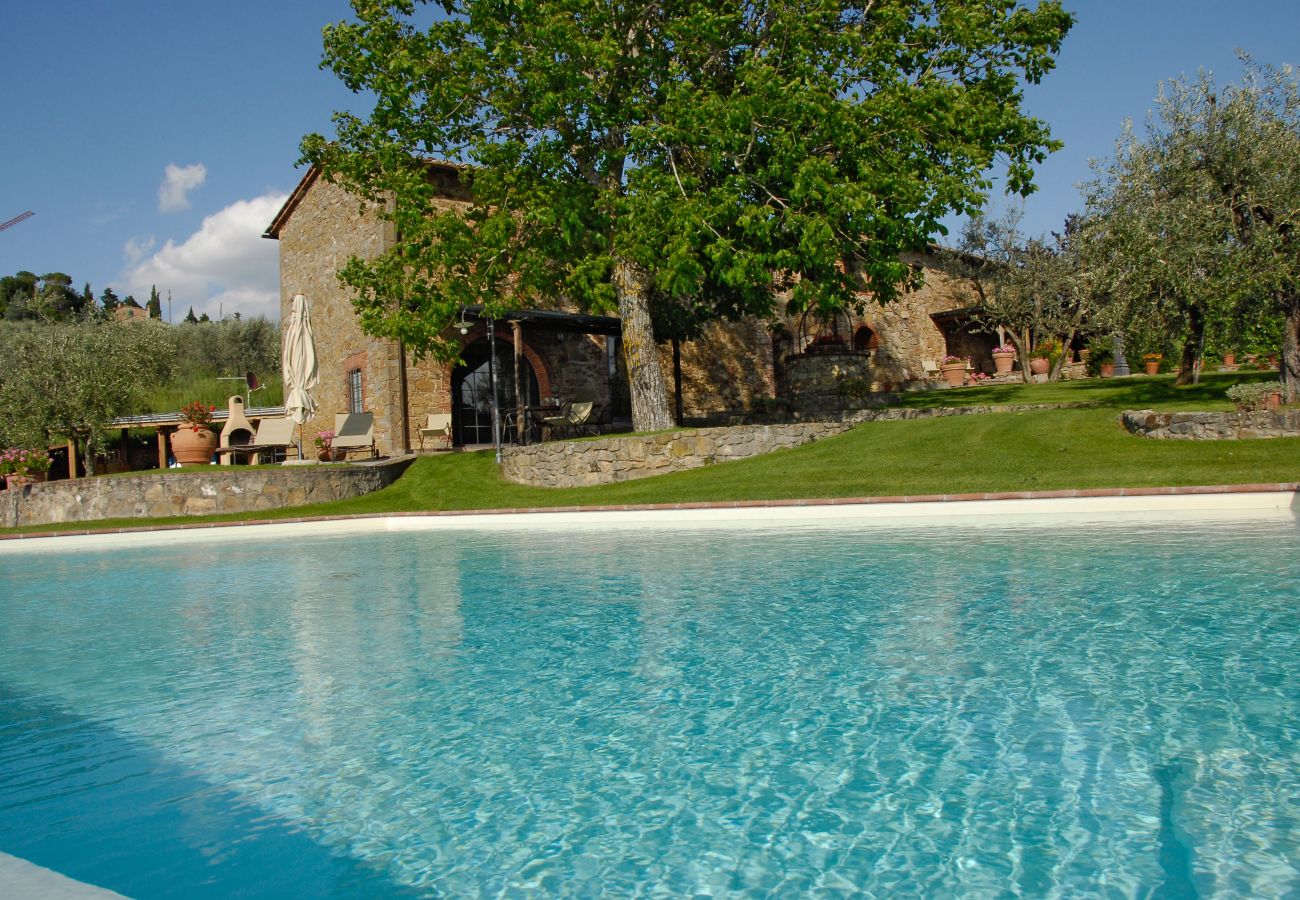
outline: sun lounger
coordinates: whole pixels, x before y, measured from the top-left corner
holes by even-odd
[[[222,451],[230,453],[234,459],[242,455],[258,460],[263,453],[270,453],[273,462],[277,454],[284,453],[287,457],[287,451],[292,447],[297,453],[297,446],[293,439],[293,431],[296,426],[293,420],[287,417],[268,417],[260,420],[251,443],[244,445],[234,445]]]
[[[332,443],[333,450],[354,451],[367,450],[372,458],[378,456],[374,435],[373,414],[369,412],[362,413],[345,413],[335,414],[335,434]]]

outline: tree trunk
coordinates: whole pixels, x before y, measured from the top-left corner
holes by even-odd
[[[679,337],[673,336],[672,341],[673,374],[674,386],[674,417],[676,426],[681,426],[684,416],[684,409],[682,391],[681,345]]]
[[[1049,377],[1049,381],[1054,382],[1059,381],[1067,359],[1072,358],[1072,353],[1071,346],[1077,331],[1072,329],[1067,334],[1065,338],[1062,342],[1062,347],[1061,352],[1050,372]]]
[[[1029,353],[1032,348],[1028,330],[1021,333],[1009,330],[1007,334],[1016,350],[1023,382],[1027,384],[1032,383],[1029,361]]]
[[[1188,311],[1188,329],[1181,353],[1179,372],[1175,381],[1175,385],[1187,385],[1193,382],[1198,349],[1202,345],[1205,327],[1205,319],[1201,310],[1197,307],[1191,307]]]
[[[1288,297],[1284,307],[1286,314],[1281,352],[1280,378],[1283,385],[1283,400],[1288,403],[1295,402],[1300,396],[1300,295]]]
[[[663,372],[659,362],[649,310],[649,275],[642,267],[622,258],[616,260],[613,273],[613,282],[618,298],[619,313],[622,321],[622,338],[632,404],[633,429],[637,431],[658,431],[674,427]]]

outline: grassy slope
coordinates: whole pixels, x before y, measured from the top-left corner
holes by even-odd
[[[353,500],[221,519],[404,511],[666,503],[694,501],[844,497],[1107,487],[1248,483],[1300,480],[1300,438],[1233,442],[1154,441],[1129,435],[1118,423],[1118,411],[1127,408],[1178,410],[1231,409],[1223,391],[1241,377],[1209,375],[1201,385],[1176,389],[1168,377],[964,389],[909,395],[903,403],[912,407],[996,404],[1092,402],[1094,407],[863,424],[843,436],[745,461],[614,485],[576,489],[542,489],[517,486],[498,479],[490,453],[461,453],[421,458],[390,488]],[[144,524],[136,520],[101,525]]]

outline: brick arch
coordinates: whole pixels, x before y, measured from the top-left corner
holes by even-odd
[[[549,367],[529,343],[525,334],[522,344],[523,355],[532,367],[538,383],[538,389],[541,396],[551,396],[553,380]],[[479,340],[487,337],[487,329],[485,323],[477,322],[461,340],[461,350]],[[497,325],[494,335],[508,345],[513,346],[514,338],[512,330]]]

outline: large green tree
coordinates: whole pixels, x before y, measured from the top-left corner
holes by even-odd
[[[1022,85],[1046,74],[1072,19],[1057,0],[1026,6],[1018,0],[912,0],[763,2],[559,0],[518,3],[499,0],[353,0],[356,20],[326,27],[324,66],[376,103],[368,118],[336,113],[337,141],[313,134],[303,140],[303,157],[360,197],[373,201],[396,226],[397,245],[378,259],[350,261],[342,273],[367,331],[399,338],[415,351],[453,359],[459,348],[446,332],[462,305],[483,303],[490,311],[562,297],[586,309],[620,313],[636,428],[662,428],[672,424],[649,311],[654,292],[709,301],[706,285],[722,285],[727,305],[739,299],[748,313],[768,316],[786,291],[793,307],[827,312],[857,303],[864,288],[883,302],[912,277],[899,252],[923,249],[946,215],[979,207],[995,160],[1005,160],[1010,190],[1029,192],[1033,168],[1054,145],[1045,124],[1021,112]],[[422,157],[465,162],[475,202],[468,212],[439,212]]]
[[[1101,162],[1098,180],[1091,186],[1089,204],[1104,221],[1110,244],[1108,263],[1112,288],[1128,312],[1128,329],[1144,335],[1175,334],[1182,338],[1182,378],[1190,377],[1209,328],[1219,325],[1241,336],[1267,329],[1277,314],[1285,317],[1282,341],[1282,375],[1288,398],[1294,400],[1300,388],[1300,167],[1300,87],[1290,69],[1272,69],[1246,60],[1246,75],[1240,83],[1219,87],[1209,73],[1164,84],[1144,135],[1127,129],[1112,159]]]
[[[148,391],[172,376],[175,354],[162,323],[122,323],[87,320],[78,322],[33,324],[0,330],[0,353],[8,363],[0,372],[0,435],[8,444],[46,445],[54,439],[73,438],[82,449],[88,473],[93,475],[96,452],[110,419],[137,411]]]

